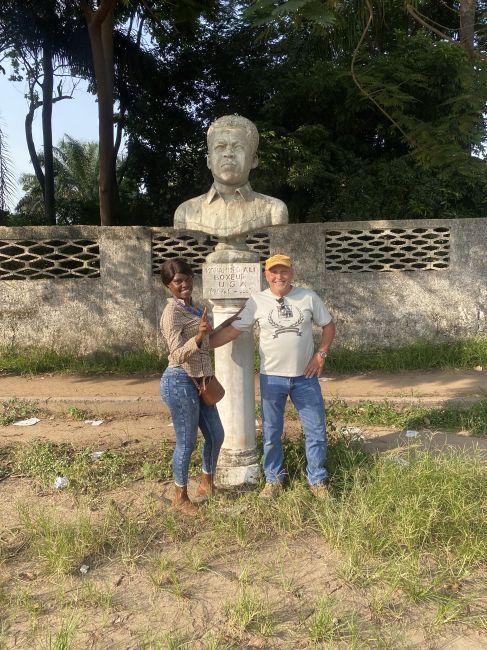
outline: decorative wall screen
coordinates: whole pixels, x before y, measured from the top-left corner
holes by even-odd
[[[205,261],[207,255],[213,251],[218,242],[218,238],[209,235],[204,241],[199,241],[195,238],[187,235],[183,235],[178,237],[169,237],[167,234],[159,236],[153,233],[152,244],[152,269],[154,274],[159,273],[162,263],[169,259],[177,257],[181,257],[190,263],[195,273],[200,274],[202,265]],[[269,257],[270,243],[269,236],[265,233],[254,233],[245,240],[250,249],[259,253],[262,262]]]
[[[41,241],[21,240],[8,240],[0,241],[0,280],[15,280],[38,279],[93,277],[100,277],[100,259],[98,242],[94,240],[81,239],[71,240],[60,240],[54,239]]]
[[[449,268],[450,252],[450,229],[446,227],[426,228],[417,228],[408,229],[400,228],[361,230],[331,230],[326,232],[325,245],[325,268],[330,271],[349,272],[398,271],[440,270]]]

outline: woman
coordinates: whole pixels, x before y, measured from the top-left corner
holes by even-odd
[[[189,264],[178,257],[164,262],[161,268],[162,281],[172,294],[168,301],[161,318],[161,329],[168,348],[168,366],[161,378],[161,397],[170,409],[176,436],[176,445],[173,456],[173,470],[175,485],[175,496],[172,507],[186,515],[195,515],[198,510],[196,505],[190,501],[187,492],[188,473],[191,456],[196,446],[197,430],[201,429],[204,438],[202,471],[197,494],[206,498],[214,492],[214,475],[220,450],[224,437],[224,432],[216,406],[207,406],[199,397],[197,385],[206,377],[214,375],[208,349],[209,335],[211,328],[208,322],[206,309],[195,308],[192,302],[193,272]]]

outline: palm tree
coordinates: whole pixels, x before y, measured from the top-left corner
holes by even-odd
[[[14,183],[10,168],[11,162],[8,150],[6,144],[6,137],[2,130],[1,123],[0,126],[0,220],[2,213],[6,213],[8,210],[8,204],[14,188]]]
[[[66,135],[54,150],[54,179],[56,199],[56,223],[61,225],[80,224],[99,224],[98,161],[98,144],[94,142],[82,142]],[[35,175],[31,174],[24,174],[21,180],[25,194],[20,201],[17,207],[17,211],[21,217],[26,217],[30,223],[44,223],[43,196]]]

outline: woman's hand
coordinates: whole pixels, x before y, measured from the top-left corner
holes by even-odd
[[[199,323],[198,332],[195,338],[198,347],[200,347],[206,334],[210,334],[212,328],[208,321],[207,308],[205,307]]]

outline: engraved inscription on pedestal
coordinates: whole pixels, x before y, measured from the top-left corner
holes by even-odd
[[[261,268],[259,263],[247,263],[215,264],[207,263],[202,266],[203,294],[204,298],[209,299],[221,299],[248,298],[251,294],[260,292],[261,288]]]

